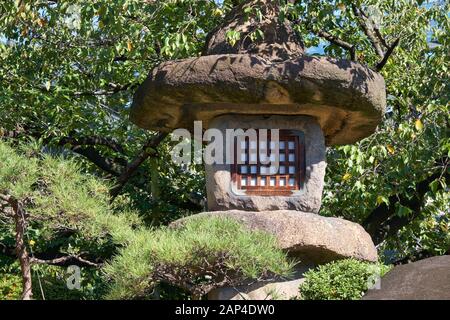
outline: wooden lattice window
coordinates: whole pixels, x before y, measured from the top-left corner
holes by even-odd
[[[241,147],[236,142],[235,147],[236,160],[239,155],[241,158],[241,164],[236,162],[232,167],[232,178],[238,189],[243,191],[247,194],[264,195],[290,195],[294,191],[299,190],[303,188],[305,172],[305,159],[304,136],[302,132],[290,130],[280,130],[279,139],[279,167],[261,164],[260,157],[260,148],[265,148],[266,155],[272,157],[269,159],[273,162],[275,154],[266,150],[274,149],[275,143],[269,138],[265,141],[259,141],[259,136],[257,141],[249,141],[248,137],[241,141]],[[242,152],[238,152],[238,148],[242,148]]]

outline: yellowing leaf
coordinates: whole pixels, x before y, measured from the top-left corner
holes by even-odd
[[[417,131],[422,131],[423,129],[423,124],[420,119],[416,119],[415,122],[415,127]]]
[[[344,11],[346,8],[345,4],[341,3],[340,3],[336,6],[340,9],[338,10]]]
[[[25,37],[28,35],[28,27],[26,26],[22,29],[21,34],[24,38]]]
[[[391,145],[387,145],[386,147],[388,151],[390,154],[394,154],[395,152],[395,150],[393,146]]]
[[[379,205],[383,203],[385,203],[387,205],[389,204],[389,200],[385,197],[380,195],[378,197],[377,195],[376,203],[377,201],[377,205]]]
[[[383,200],[382,196],[378,196],[376,200],[377,204],[380,205],[383,201]]]
[[[40,27],[44,27],[46,23],[46,20],[41,18],[40,18],[36,20],[36,22]]]
[[[133,47],[132,43],[129,39],[127,42],[127,49],[129,52],[132,51]]]
[[[342,178],[343,181],[346,181],[350,179],[352,175],[349,173],[345,173],[343,177]]]
[[[34,240],[30,240],[29,242],[30,246],[34,246],[35,245],[35,241]]]

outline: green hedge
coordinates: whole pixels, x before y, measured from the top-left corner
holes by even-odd
[[[308,271],[305,275],[306,280],[300,287],[300,294],[302,299],[307,300],[356,300],[361,298],[363,294],[367,291],[369,286],[373,285],[377,274],[382,276],[391,268],[388,266],[358,261],[353,259],[345,259],[336,261],[320,266],[315,269]]]

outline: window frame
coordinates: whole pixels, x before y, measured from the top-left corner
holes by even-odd
[[[231,167],[232,182],[236,185],[238,190],[248,195],[271,196],[289,196],[304,189],[306,164],[305,145],[304,132],[297,130],[279,129],[279,142],[286,142],[284,151],[285,157],[285,161],[279,161],[279,167],[276,174],[261,174],[260,168],[265,165],[260,164],[259,150],[260,146],[258,133],[257,138],[257,159],[256,164],[250,164],[250,149],[249,138],[245,136],[246,146],[246,155],[245,163],[237,164],[238,144],[235,140],[234,147],[234,153],[235,157],[233,165]],[[294,148],[295,160],[292,162],[289,161],[289,154],[291,153],[288,146],[288,142],[294,140]],[[250,174],[250,167],[256,165],[257,167],[257,174]],[[281,175],[279,172],[281,166],[287,167],[287,173]],[[242,174],[240,168],[247,165],[248,173]],[[256,176],[256,186],[251,186],[249,181]],[[275,177],[276,181],[274,186],[270,186],[270,177]],[[246,176],[246,185],[242,187],[241,182],[242,176]],[[289,167],[294,163],[294,174],[289,174]],[[289,186],[289,179],[295,177],[294,186]],[[265,186],[260,186],[260,182],[263,176],[266,180]],[[285,178],[285,186],[280,186],[280,179]],[[268,147],[270,146],[270,130],[268,130]]]

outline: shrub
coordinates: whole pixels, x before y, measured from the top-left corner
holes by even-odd
[[[382,276],[391,268],[381,264],[375,264],[359,261],[352,259],[345,259],[332,262],[318,267],[305,273],[305,281],[300,287],[301,298],[305,300],[356,300],[361,298],[364,292],[368,290],[369,284],[374,284],[373,280],[376,280],[376,274]]]
[[[48,300],[96,300],[101,298],[104,293],[105,285],[101,275],[101,270],[92,268],[82,267],[80,269],[80,288],[69,289],[67,285],[67,280],[69,274],[67,268],[63,267],[48,265],[35,265],[33,268],[33,298],[39,300],[43,299]]]
[[[292,265],[287,259],[285,254],[278,248],[274,237],[265,233],[247,230],[234,220],[223,218],[203,217],[189,220],[180,229],[168,228],[162,228],[138,233],[128,246],[123,248],[120,252],[106,268],[106,274],[112,283],[107,298],[117,299],[124,298],[148,297],[158,283],[163,282],[180,287],[189,291],[193,296],[200,297],[213,288],[220,286],[237,284],[245,279],[265,279],[278,275],[288,275]]]
[[[7,143],[0,141],[0,193],[5,193],[21,201],[27,214],[27,226],[24,240],[28,247],[28,251],[37,257],[55,257],[73,255],[82,255],[93,261],[103,261],[112,257],[118,247],[126,244],[135,230],[141,228],[142,222],[135,212],[118,210],[110,204],[108,183],[94,176],[82,172],[75,161],[61,157],[55,157],[41,152],[38,144],[19,145],[13,147]],[[97,270],[83,270],[82,291],[68,290],[65,284],[65,268],[40,265],[32,265],[33,292],[36,299],[41,299],[40,286],[42,285],[46,299],[92,299],[100,294],[103,279]],[[19,297],[22,285],[19,266],[13,254],[8,253],[12,257],[0,256],[0,299],[14,299]],[[0,249],[10,252],[15,249],[15,227],[13,218],[7,213],[8,208],[0,207]],[[38,269],[41,280],[40,284],[36,282]]]
[[[35,298],[41,299],[40,288],[42,284],[46,299],[94,299],[104,292],[104,283],[108,284],[108,298],[151,298],[152,291],[156,289],[160,297],[182,296],[187,292],[198,297],[217,286],[237,284],[245,279],[265,279],[289,273],[291,265],[284,253],[277,247],[275,238],[265,233],[247,230],[236,221],[220,218],[200,218],[188,220],[184,226],[178,229],[164,227],[156,229],[147,229],[137,214],[112,207],[109,202],[109,185],[97,177],[82,172],[75,161],[41,153],[38,145],[28,145],[13,147],[0,141],[0,192],[10,195],[22,202],[27,213],[27,226],[25,238],[30,253],[37,257],[76,255],[82,255],[92,261],[107,262],[100,275],[96,269],[83,270],[82,291],[69,291],[65,284],[65,271],[62,267],[39,265],[33,265],[33,292]],[[0,279],[7,272],[11,274],[0,283],[1,297],[18,298],[20,270],[17,262],[13,260],[4,262],[4,267],[0,269]],[[0,244],[13,250],[15,230],[13,218],[0,209]],[[181,288],[186,291],[176,291],[173,287]],[[38,272],[40,283],[36,283]],[[9,290],[10,286],[17,289]]]
[[[22,280],[20,276],[15,271],[19,269],[18,263],[15,259],[6,256],[0,253],[0,301],[5,300],[15,300],[20,298],[22,291]]]
[[[45,244],[49,245],[57,234],[69,230],[74,232],[78,242],[86,242],[82,245],[94,244],[98,246],[107,244],[110,240],[115,244],[121,244],[126,241],[133,228],[141,223],[139,218],[134,212],[121,212],[117,214],[109,202],[109,186],[106,182],[92,175],[82,173],[77,163],[73,160],[56,157],[39,152],[39,147],[31,144],[13,148],[6,143],[0,142],[0,192],[6,193],[23,202],[26,210],[30,217],[28,234],[36,244],[35,250],[44,249]],[[3,219],[0,223],[1,237],[6,238],[9,232],[13,233],[13,224]]]

